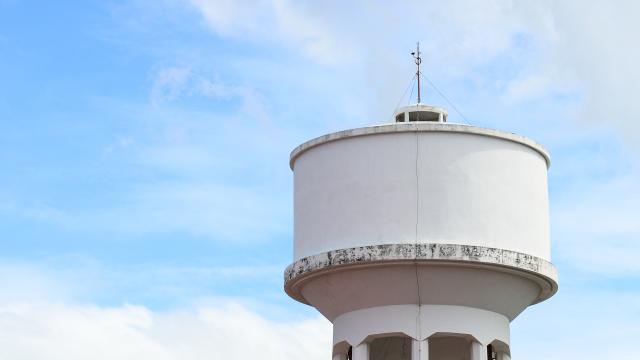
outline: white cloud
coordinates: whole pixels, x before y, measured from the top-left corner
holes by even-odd
[[[331,352],[331,323],[320,317],[283,321],[271,320],[237,303],[228,301],[220,304],[161,312],[153,311],[141,306],[129,305],[114,307],[38,302],[26,302],[0,305],[0,358],[24,360],[37,359],[67,360],[82,359],[152,359],[156,360],[243,359],[283,360],[304,358],[310,360],[329,359]],[[569,295],[560,293],[555,301],[536,306],[523,314],[512,326],[512,353],[520,359],[536,359],[542,356],[547,359],[581,358],[586,360],[608,358],[631,360],[636,358],[635,339],[639,336],[637,324],[637,309],[640,304],[640,298],[605,292],[589,293],[572,291]],[[571,302],[577,297],[584,297],[577,305]],[[549,325],[549,314],[554,314],[553,326]]]
[[[0,342],[0,358],[21,360],[40,359],[62,360],[85,359],[132,359],[176,360],[221,359],[296,359],[302,356],[309,360],[330,358],[331,348],[331,324],[319,315],[313,317],[294,315],[280,306],[261,302],[255,299],[207,296],[187,299],[189,303],[183,303],[165,310],[155,310],[140,305],[100,306],[92,302],[115,286],[128,291],[127,296],[135,296],[134,292],[151,291],[156,300],[168,297],[165,289],[153,293],[155,286],[181,286],[178,296],[183,297],[190,292],[184,286],[195,282],[203,287],[218,284],[222,278],[236,282],[249,278],[261,280],[275,278],[281,281],[281,268],[272,266],[194,267],[173,267],[143,266],[108,268],[85,259],[57,259],[47,264],[11,263],[0,263]]]
[[[309,9],[302,4],[286,0],[244,1],[220,0],[191,0],[192,5],[201,12],[209,26],[219,35],[226,37],[254,41],[266,41],[282,44],[289,47],[300,47],[304,53],[320,62],[334,64],[341,60],[350,59],[353,54],[345,38],[335,33],[318,13]]]
[[[152,359],[156,360],[239,359],[255,359],[274,360],[306,358],[310,360],[330,358],[331,349],[331,330],[329,322],[320,318],[283,322],[269,320],[237,304],[229,303],[214,307],[204,307],[191,311],[155,312],[140,306],[126,306],[111,308],[43,303],[0,304],[0,358],[25,360],[34,359],[68,360],[81,359]]]
[[[545,76],[531,75],[518,80],[514,80],[508,85],[505,96],[508,101],[516,102],[526,100],[534,99],[549,93],[551,83],[550,79]]]
[[[539,62],[531,65],[550,73],[554,79],[554,86],[561,87],[568,81],[572,82],[580,89],[584,96],[583,109],[580,119],[589,121],[603,127],[614,127],[632,144],[638,141],[638,128],[635,116],[640,110],[640,104],[636,99],[636,95],[640,90],[640,70],[637,66],[640,61],[640,48],[631,45],[637,40],[635,35],[640,29],[635,15],[640,11],[640,3],[633,1],[598,2],[566,1],[562,2],[544,1],[527,5],[529,31],[537,37],[540,48]]]

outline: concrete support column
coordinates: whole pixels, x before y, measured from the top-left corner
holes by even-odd
[[[415,340],[415,338],[412,342],[412,360],[428,360],[429,358],[429,346],[428,339],[422,340]]]
[[[347,354],[335,354],[334,356],[333,354],[332,360],[346,360],[347,356]]]
[[[511,359],[510,355],[504,352],[499,352],[498,355],[498,360],[511,360]]]
[[[353,359],[351,360],[369,360],[369,348],[368,343],[365,342],[353,347],[352,353]]]
[[[487,357],[487,350],[485,346],[480,343],[476,341],[472,341],[471,343],[470,350],[470,359],[473,360],[488,360]]]

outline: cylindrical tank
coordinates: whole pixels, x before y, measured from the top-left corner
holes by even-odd
[[[500,131],[443,122],[439,121],[404,122],[354,129],[325,135],[300,145],[291,153],[290,166],[294,173],[294,262],[285,270],[285,291],[295,299],[313,306],[334,323],[334,355],[338,358],[369,359],[385,338],[399,348],[406,341],[411,344],[410,359],[445,359],[456,355],[450,352],[466,340],[470,350],[466,358],[491,358],[492,352],[503,359],[509,356],[509,322],[530,305],[547,299],[557,291],[557,272],[550,262],[547,174],[549,155],[541,145],[524,137]]]

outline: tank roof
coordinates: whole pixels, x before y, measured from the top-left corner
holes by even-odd
[[[549,153],[544,146],[529,138],[516,134],[493,129],[478,127],[467,125],[448,123],[426,122],[401,123],[396,123],[370,126],[346,130],[327,134],[310,140],[300,145],[293,150],[290,155],[290,168],[293,169],[295,160],[303,153],[310,149],[322,144],[348,138],[381,134],[407,132],[448,132],[469,134],[492,137],[514,142],[529,147],[541,155],[545,160],[549,168],[551,162]]]

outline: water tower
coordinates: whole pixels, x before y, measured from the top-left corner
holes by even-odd
[[[294,261],[285,271],[285,290],[292,298],[314,307],[333,323],[333,360],[449,360],[510,359],[510,322],[529,306],[550,298],[558,289],[556,270],[550,259],[547,177],[549,154],[541,145],[525,137],[506,132],[447,122],[447,110],[425,104],[417,103],[396,111],[393,123],[347,130],[321,136],[300,145],[291,153],[290,164],[294,174]]]

